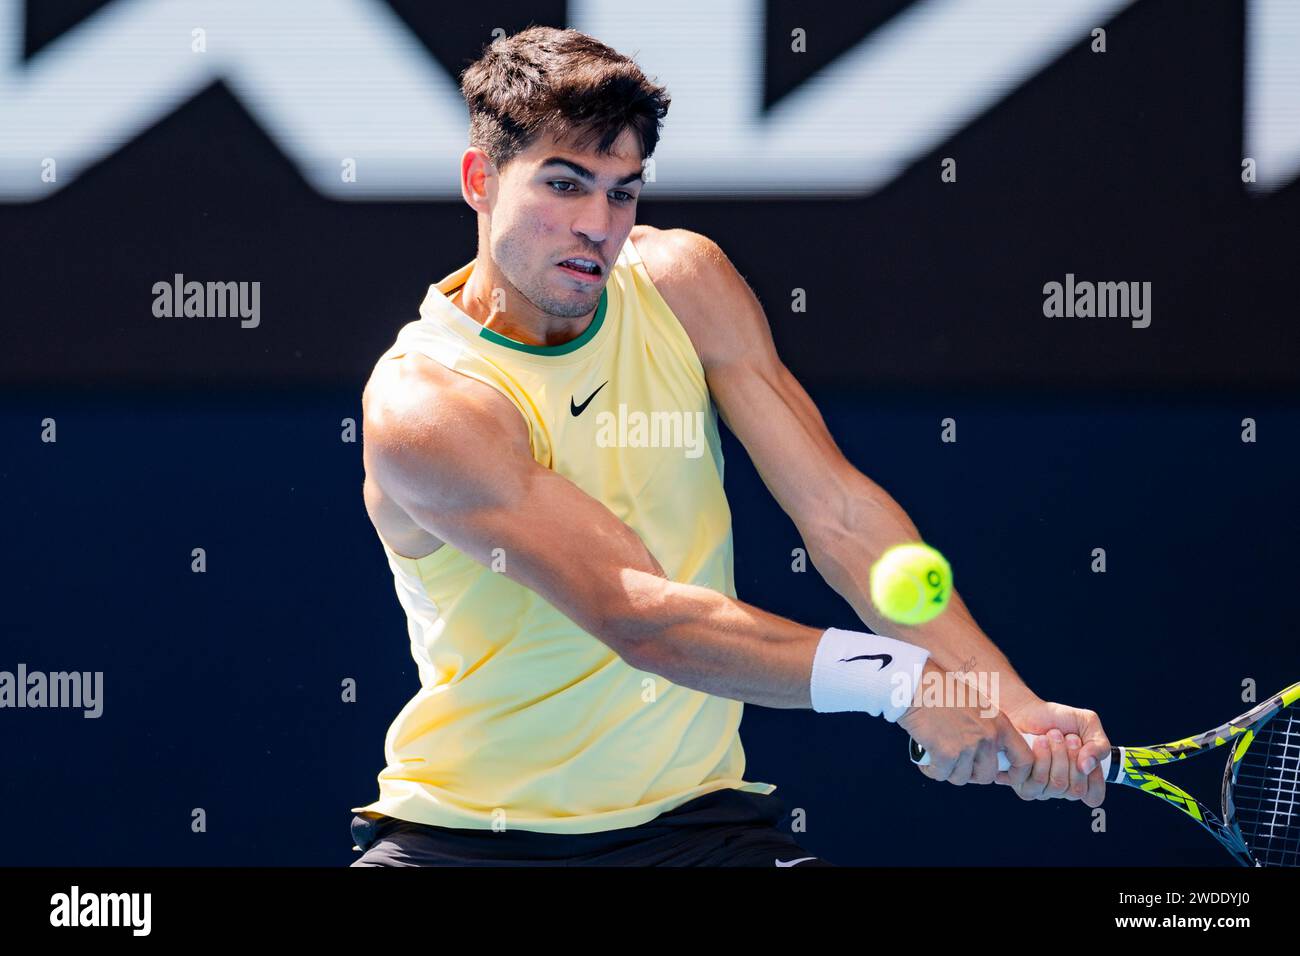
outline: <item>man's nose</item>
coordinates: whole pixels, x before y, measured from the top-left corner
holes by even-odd
[[[610,234],[611,216],[606,197],[602,193],[584,201],[578,215],[572,226],[574,233],[583,236],[594,245],[601,245]]]

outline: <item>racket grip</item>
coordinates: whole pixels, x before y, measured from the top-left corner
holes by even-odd
[[[930,754],[914,740],[910,740],[910,750],[912,762],[920,766],[930,765]],[[1005,751],[999,750],[998,755],[998,771],[1006,771],[1010,769],[1010,763]],[[1023,732],[1022,736],[1028,746],[1032,749],[1034,741],[1039,735]]]

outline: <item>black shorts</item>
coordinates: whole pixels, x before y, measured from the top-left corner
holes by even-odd
[[[780,797],[725,788],[687,802],[642,825],[594,833],[557,834],[520,830],[499,831],[440,827],[409,822],[368,811],[353,817],[351,835],[363,854],[351,866],[740,866],[744,867],[833,866],[801,848],[781,826],[788,826],[786,809]]]

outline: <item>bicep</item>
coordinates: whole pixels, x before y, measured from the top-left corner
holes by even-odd
[[[748,284],[721,249],[707,237],[677,229],[660,248],[664,295],[690,335],[704,370],[710,393],[722,419],[745,447],[764,482],[808,542],[820,534],[820,527],[843,520],[853,470],[832,438],[818,409],[804,388],[779,358],[764,310]]]
[[[806,542],[820,537],[820,528],[843,522],[851,467],[834,441],[818,409],[796,378],[774,354],[769,362],[756,357],[708,365],[705,369],[710,391],[725,423],[742,443],[769,491],[795,524]]]
[[[525,425],[508,401],[484,385],[476,395],[441,396],[438,412],[377,413],[367,439],[367,464],[386,491],[414,522],[443,541],[489,567],[503,567],[503,574],[539,594],[586,631],[613,645],[623,631],[619,624],[633,616],[638,596],[652,592],[652,578],[663,579],[663,570],[633,529],[571,481],[534,461],[529,453]]]

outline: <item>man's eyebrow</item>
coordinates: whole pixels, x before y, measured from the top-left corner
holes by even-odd
[[[597,178],[592,171],[574,161],[558,156],[552,156],[543,161],[542,167],[557,165],[567,166],[577,176],[588,181],[593,181]],[[643,171],[639,169],[628,174],[616,181],[615,185],[622,185],[642,179]]]

